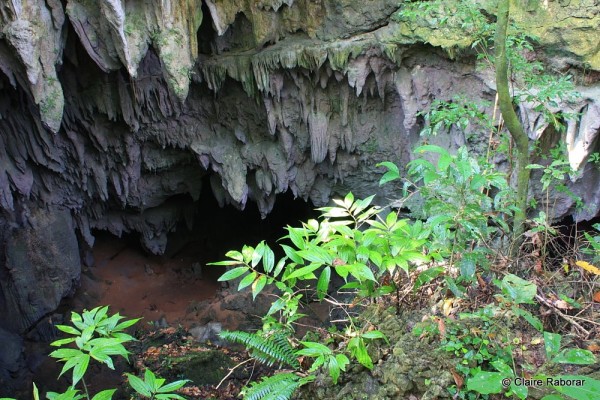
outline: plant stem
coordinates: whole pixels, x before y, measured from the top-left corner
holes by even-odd
[[[85,378],[82,377],[81,381],[83,385],[86,394],[86,398],[89,400],[91,399],[89,393],[87,385],[85,381]]]
[[[495,38],[495,57],[496,83],[500,109],[506,126],[515,142],[517,149],[517,209],[513,222],[513,235],[515,239],[515,244],[511,252],[514,256],[517,253],[525,227],[528,189],[530,176],[530,171],[527,167],[529,163],[529,140],[514,110],[508,82],[508,61],[506,51],[506,39],[510,8],[510,0],[500,0],[498,4],[496,33]]]

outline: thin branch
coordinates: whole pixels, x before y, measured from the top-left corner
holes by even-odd
[[[536,299],[545,305],[550,308],[559,316],[564,319],[585,334],[586,337],[589,337],[590,333],[578,323],[574,320],[576,319],[564,313],[545,298],[541,296],[536,294]],[[583,319],[579,317],[578,319]]]
[[[222,379],[216,387],[215,389],[218,389],[227,378],[239,367],[251,361],[255,361],[254,360],[253,358],[250,358],[246,360],[229,369],[229,371],[226,376]]]

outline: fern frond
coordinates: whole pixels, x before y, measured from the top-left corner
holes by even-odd
[[[301,368],[291,345],[285,336],[276,334],[266,338],[258,334],[239,331],[224,331],[220,333],[220,337],[226,340],[242,344],[251,352],[251,355],[261,362],[270,366],[276,363],[282,363],[296,369]]]
[[[242,392],[244,400],[289,400],[297,388],[312,380],[311,377],[307,378],[300,378],[299,376],[292,373],[281,373],[268,377],[263,377],[260,382],[253,382],[250,387],[245,388]]]

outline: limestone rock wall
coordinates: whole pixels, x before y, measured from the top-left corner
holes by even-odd
[[[361,197],[376,193],[383,198],[393,196],[394,187],[378,188],[376,163],[387,159],[404,166],[411,158],[411,149],[422,140],[417,134],[422,125],[421,113],[436,99],[449,100],[456,94],[494,103],[495,89],[490,73],[476,69],[468,35],[458,36],[452,25],[441,27],[428,17],[411,21],[398,16],[403,3],[393,0],[361,2],[354,0],[65,0],[11,0],[0,4],[0,222],[14,233],[0,237],[0,325],[4,328],[10,311],[23,315],[10,323],[9,330],[17,333],[34,323],[76,284],[79,266],[73,258],[59,275],[53,272],[59,261],[51,258],[42,263],[28,256],[18,256],[37,280],[53,282],[44,305],[26,296],[28,284],[10,272],[14,241],[36,239],[49,249],[57,237],[37,231],[60,228],[61,249],[71,258],[77,254],[77,240],[66,231],[76,231],[81,241],[93,245],[93,229],[108,230],[117,235],[137,231],[144,246],[157,255],[165,250],[168,235],[182,219],[191,223],[199,193],[210,188],[221,204],[230,203],[243,208],[248,201],[255,201],[264,215],[271,210],[278,194],[291,190],[294,195],[323,206],[333,195],[351,190]],[[598,0],[549,1],[530,9],[515,9],[515,18],[532,22],[540,41],[538,56],[560,72],[577,74],[582,96],[576,104],[556,106],[577,112],[577,118],[569,122],[566,137],[571,163],[583,172],[570,183],[571,190],[583,197],[587,207],[576,211],[572,200],[557,193],[555,217],[573,215],[577,221],[597,216],[600,209],[599,165],[586,162],[591,153],[599,150],[600,112],[600,50],[597,39],[600,23]],[[487,146],[487,138],[454,131],[432,140],[454,148],[466,143],[476,149]],[[549,131],[540,113],[524,103],[519,111],[532,140]],[[481,8],[490,10],[489,2],[481,1]],[[498,155],[500,166],[507,161]]]

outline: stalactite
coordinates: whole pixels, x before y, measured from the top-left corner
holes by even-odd
[[[328,130],[329,118],[326,114],[318,110],[311,110],[308,115],[308,126],[310,135],[311,155],[311,160],[315,163],[319,163],[323,161],[327,154],[329,142]]]

